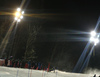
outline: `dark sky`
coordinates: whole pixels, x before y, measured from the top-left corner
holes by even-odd
[[[35,10],[35,13],[38,13],[44,10],[42,9],[45,9],[45,12],[48,13],[54,13],[58,14],[59,13],[63,15],[59,16],[54,16],[53,18],[61,19],[59,20],[63,23],[67,23],[66,27],[65,24],[64,26],[63,24],[64,28],[77,29],[89,31],[94,28],[95,26],[100,13],[100,8],[99,8],[100,6],[98,1],[80,0],[82,1],[78,0],[77,1],[75,0],[49,0],[51,1],[45,0],[26,0],[25,6],[24,7],[26,6],[29,1],[28,7],[27,5],[26,13],[34,13]],[[16,8],[19,6],[20,6],[21,0],[4,0],[0,2],[0,10],[3,11],[9,11],[13,12],[15,9]],[[91,29],[89,29],[90,27]]]
[[[39,6],[43,6],[45,10],[46,9],[50,9],[48,10],[53,9],[63,9],[63,11],[72,12],[70,11],[75,12],[84,12],[82,13],[87,12],[85,13],[89,12],[93,13],[96,12],[100,12],[99,6],[100,8],[99,1],[95,0],[96,1],[83,0],[79,1],[81,0],[49,0],[51,1],[46,0],[26,0],[26,4],[29,2],[27,1],[31,1],[30,2],[27,8],[30,9],[40,9],[42,8]],[[9,8],[13,8],[14,10],[14,8],[19,6],[22,0],[2,0],[4,1],[0,1],[0,8],[6,8],[4,9]]]
[[[97,10],[98,9],[99,11],[99,5],[100,7],[99,2],[99,1],[94,0],[96,1],[83,0],[79,1],[81,0],[66,0],[60,1],[62,0],[59,1],[55,0],[47,1],[45,0],[46,5],[45,3],[45,5],[49,7],[46,7],[52,9],[52,8],[57,9],[64,9],[75,10],[73,9],[78,10],[86,10],[84,11],[89,10]],[[66,2],[65,3],[65,1],[66,1]]]

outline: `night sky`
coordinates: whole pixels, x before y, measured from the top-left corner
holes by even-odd
[[[41,49],[35,49],[39,51],[42,49],[46,52],[47,50],[49,51],[51,50],[50,47],[51,46],[52,47],[56,41],[57,43],[62,42],[61,44],[64,48],[63,43],[69,42],[73,44],[69,44],[71,48],[73,47],[74,49],[74,51],[71,51],[72,55],[76,57],[75,62],[78,59],[85,46],[87,42],[88,41],[80,41],[76,40],[76,41],[71,40],[71,39],[75,38],[71,36],[79,36],[88,38],[90,36],[88,35],[71,35],[68,40],[68,38],[66,34],[67,32],[72,31],[72,34],[74,30],[75,31],[89,32],[95,28],[96,24],[100,14],[100,5],[99,1],[95,0],[91,1],[87,0],[53,0],[30,0],[29,4],[27,5],[28,0],[26,0],[26,5],[23,7],[26,7],[25,11],[27,11],[24,13],[31,14],[29,13],[42,14],[40,13],[49,14],[55,14],[50,16],[48,15],[44,16],[44,18],[40,17],[41,18],[25,17],[25,18],[22,22],[23,25],[23,22],[31,22],[35,23],[35,20],[38,24],[37,20],[40,20],[39,23],[42,23],[43,30],[39,33],[37,37],[39,38],[37,40],[39,43],[44,42],[50,42],[45,44],[42,46],[47,46],[45,50],[41,45],[40,48]],[[3,0],[1,1],[0,2],[0,11],[14,12],[17,7],[20,6],[21,0]],[[94,67],[92,68],[98,67],[96,68],[100,68],[99,61],[100,57],[99,58],[100,51],[99,47],[100,43],[95,49],[96,53],[97,56],[92,56],[90,63],[90,66]],[[4,18],[2,18],[7,16],[0,16],[0,22],[2,23]],[[14,16],[9,16],[8,16],[7,20],[10,17],[12,18]],[[36,47],[38,48],[39,47],[36,43]],[[95,64],[95,62],[99,62],[97,64]],[[79,47],[81,48],[77,47],[77,46],[82,45]],[[78,44],[75,43],[78,41]],[[75,53],[76,52],[78,53],[78,55]],[[42,37],[46,37],[45,39]],[[58,46],[59,47],[58,52],[60,48],[60,47]],[[73,53],[75,54],[77,55],[73,55]],[[47,44],[51,45],[49,46]],[[64,45],[67,46],[67,45],[68,44]],[[74,48],[74,45],[77,45],[75,46]],[[73,63],[75,64],[77,62]],[[76,51],[75,48],[76,46]],[[42,39],[39,39],[40,38]],[[22,50],[23,52],[23,49]]]
[[[64,22],[65,24],[65,22],[69,25],[63,25],[65,28],[76,29],[80,30],[89,31],[95,27],[97,20],[99,16],[100,9],[99,8],[100,6],[98,1],[91,1],[85,0],[81,1],[77,0],[78,1],[71,0],[63,1],[65,0],[61,1],[53,0],[49,1],[45,0],[31,0],[27,7],[26,13],[34,13],[34,9],[36,14],[37,13],[42,12],[43,9],[45,9],[45,12],[48,13],[59,13],[63,15],[57,17],[59,18],[56,19],[60,19],[60,22],[62,17],[62,23]],[[13,8],[18,8],[16,7],[20,6],[21,0],[12,0],[6,1],[8,0],[4,0],[0,2],[1,11],[9,11],[13,12],[15,9]],[[26,4],[28,2],[27,0]],[[56,17],[55,15],[54,19]]]

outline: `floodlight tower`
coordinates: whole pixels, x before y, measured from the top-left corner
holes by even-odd
[[[90,36],[91,34],[90,41],[91,42],[93,42],[93,45],[96,46],[99,42],[99,33],[98,35],[95,31],[91,31]],[[95,56],[95,50],[93,53],[93,56]]]
[[[91,31],[90,36],[91,34],[90,41],[91,42],[93,42],[95,46],[99,43],[99,36],[95,31]]]
[[[23,17],[24,11],[20,11],[22,10],[19,8],[17,8],[17,11],[15,13],[15,20],[18,22],[22,21],[20,20],[23,19]]]
[[[14,14],[15,18],[14,19],[14,25],[16,25],[12,27],[14,27],[13,35],[12,33],[13,36],[11,44],[12,46],[11,47],[13,48],[14,37],[17,29],[18,23],[23,19],[24,11],[21,10],[21,8],[17,8],[16,12]],[[13,55],[12,50],[10,50],[9,55],[8,53],[9,57],[12,55]]]

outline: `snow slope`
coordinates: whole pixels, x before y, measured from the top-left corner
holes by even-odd
[[[0,77],[93,77],[94,74],[85,74],[73,73],[65,72],[57,70],[56,69],[55,74],[52,70],[52,72],[48,72],[41,70],[32,70],[19,68],[15,68],[5,67],[0,66]]]

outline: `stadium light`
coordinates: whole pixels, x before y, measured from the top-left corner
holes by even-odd
[[[90,41],[92,42],[96,39],[94,37],[90,37]]]
[[[95,31],[91,31],[90,35],[91,33],[91,36],[95,36],[96,34],[96,32]]]
[[[16,12],[15,15],[17,17],[19,17],[21,15],[20,12]]]
[[[17,16],[16,18],[15,16],[15,20],[18,20]]]
[[[23,19],[23,17],[24,11],[20,11],[22,10],[19,8],[17,8],[17,11],[15,13],[15,20],[18,22],[22,21],[20,20]]]
[[[99,43],[99,39],[97,38],[95,39],[94,40],[94,45],[97,45]]]
[[[17,8],[17,11],[21,11],[21,9],[19,8]]]
[[[23,19],[23,16],[19,17],[22,19]]]
[[[90,41],[91,42],[93,42],[95,46],[99,43],[99,35],[96,35],[98,34],[94,31],[91,31],[90,36],[91,34]]]
[[[22,11],[22,14],[24,14],[24,11]]]
[[[19,22],[22,20],[18,19],[18,23]]]

